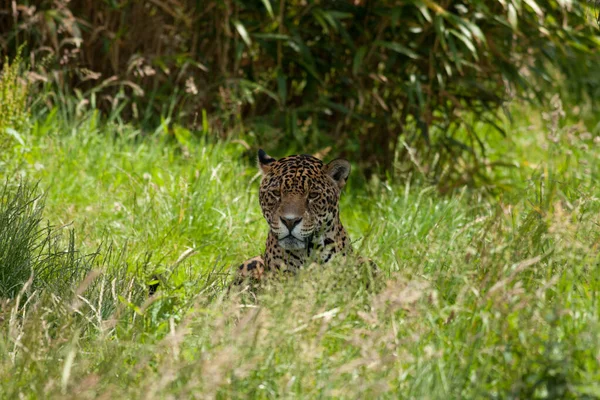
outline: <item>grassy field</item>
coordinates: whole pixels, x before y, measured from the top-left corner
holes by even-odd
[[[20,146],[16,143],[0,156],[0,175],[6,183],[0,195],[0,270],[5,299],[0,302],[0,398],[429,398],[600,398],[600,257],[597,250],[600,243],[600,142],[579,122],[562,117],[560,107],[546,112],[514,105],[517,123],[508,128],[508,139],[498,137],[489,159],[515,164],[492,174],[497,190],[464,189],[443,197],[421,180],[367,180],[355,169],[341,199],[342,218],[360,254],[374,258],[383,272],[375,278],[352,263],[305,271],[297,277],[264,286],[257,294],[225,292],[231,266],[262,251],[267,230],[257,202],[258,172],[241,142],[216,143],[208,137],[179,132],[179,140],[160,129],[151,134],[117,122],[101,123],[94,113],[67,121],[58,111],[33,118],[31,131]],[[147,285],[155,273],[162,275],[157,297],[148,300]]]

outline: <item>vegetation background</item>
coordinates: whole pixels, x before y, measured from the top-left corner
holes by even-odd
[[[0,398],[334,397],[339,398],[600,398],[599,210],[600,146],[600,33],[595,3],[571,0],[325,1],[73,0],[7,1],[0,3],[0,50],[5,60],[0,75],[0,389]],[[291,279],[266,285],[256,293],[227,292],[230,266],[262,252],[266,229],[256,197],[259,178],[254,157],[259,146],[276,156],[299,152],[350,159],[354,169],[341,201],[342,218],[360,254],[374,258],[383,270],[378,277],[353,263],[306,271]],[[148,298],[148,287],[158,275],[161,284],[158,294]]]

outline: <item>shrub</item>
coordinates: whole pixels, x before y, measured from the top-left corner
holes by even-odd
[[[489,144],[474,126],[480,121],[504,133],[500,122],[502,105],[511,95],[544,100],[544,91],[555,84],[554,71],[574,95],[597,92],[599,79],[589,77],[597,73],[599,40],[584,1],[548,0],[472,1],[341,1],[300,0],[147,2],[141,1],[99,2],[76,2],[60,1],[20,2],[16,20],[6,17],[1,22],[4,46],[7,50],[26,40],[35,59],[50,51],[56,62],[41,72],[49,79],[54,79],[79,98],[79,106],[97,105],[126,117],[156,124],[158,115],[180,116],[190,124],[207,122],[203,116],[212,115],[212,129],[217,132],[244,131],[249,141],[305,151],[321,150],[329,146],[371,168],[390,168],[395,159],[413,161],[417,153],[421,171],[437,179],[443,175],[458,180],[464,170],[474,177],[492,165],[484,158]],[[63,96],[47,97],[48,104],[56,104]]]
[[[27,106],[28,92],[28,83],[21,78],[22,73],[21,68],[22,61],[20,48],[11,64],[6,56],[0,76],[0,151],[5,150],[11,140],[16,140],[23,145],[22,133],[29,120],[29,111]]]

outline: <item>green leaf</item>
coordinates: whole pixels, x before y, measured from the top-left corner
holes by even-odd
[[[459,32],[454,30],[449,30],[449,32],[463,42],[475,59],[478,59],[478,55],[477,50],[472,41],[468,38]]]
[[[575,387],[576,391],[581,394],[589,396],[590,398],[595,397],[600,397],[600,385],[596,384],[587,384],[583,384]]]
[[[300,36],[295,36],[290,42],[290,46],[301,55],[304,63],[314,69],[315,61],[309,48],[304,42]]]
[[[485,36],[479,27],[475,24],[469,21],[463,21],[465,25],[469,28],[473,35],[479,40],[484,43],[486,43],[486,39]]]
[[[203,132],[205,135],[209,133],[209,126],[208,122],[207,113],[206,109],[202,109],[202,122]]]
[[[278,92],[281,106],[285,105],[287,97],[287,81],[286,76],[281,69],[278,69],[277,74]]]
[[[366,54],[366,50],[367,50],[366,46],[361,46],[356,52],[354,56],[352,70],[353,75],[357,75],[361,67],[363,61]]]
[[[271,98],[276,101],[279,101],[279,97],[272,91],[268,89],[264,86],[249,80],[243,79],[239,79],[239,83],[245,87],[255,91],[264,93],[265,94]]]
[[[517,14],[515,6],[512,3],[508,5],[508,20],[511,27],[515,30],[517,29],[518,25]]]
[[[444,23],[444,17],[440,15],[436,15],[435,19],[434,20],[434,27],[437,33],[441,45],[445,52],[449,51],[448,50],[448,46],[446,40],[446,29]]]
[[[401,21],[400,18],[402,15],[402,8],[400,7],[395,7],[390,11],[389,15],[391,16],[392,25],[393,27],[397,27]]]
[[[529,5],[538,16],[543,16],[544,14],[540,7],[538,5],[534,0],[522,0],[528,5]]]
[[[255,38],[261,39],[282,40],[291,40],[291,37],[287,35],[282,34],[264,33],[254,33],[252,36]]]
[[[326,11],[322,12],[324,18],[332,28],[336,31],[338,30],[338,25],[336,19],[328,12],[324,12]]]
[[[333,11],[327,11],[327,13],[337,20],[346,19],[350,19],[354,17],[353,13],[337,11],[331,10]]]
[[[325,34],[329,34],[329,32],[328,23],[326,22],[324,14],[322,10],[317,8],[313,10],[312,14],[322,28]]]
[[[191,137],[191,132],[187,129],[179,125],[175,124],[173,127],[173,132],[175,137],[177,141],[180,145],[189,145],[189,141]]]
[[[274,15],[273,10],[271,5],[270,0],[262,0],[263,3],[268,13],[271,18],[274,18]]]
[[[5,127],[5,132],[10,136],[12,136],[20,145],[24,146],[26,144],[25,143],[21,135],[15,129],[7,127],[6,129]]]
[[[420,1],[415,1],[415,4],[427,22],[431,23],[432,21],[432,19],[428,9],[424,2],[419,0]]]
[[[461,61],[458,56],[458,53],[455,42],[452,35],[447,36],[447,40],[449,47],[451,55],[452,60],[456,66],[457,71],[462,74],[462,65]]]
[[[452,77],[453,75],[453,71],[450,65],[447,61],[444,60],[443,63],[445,71],[448,77]]]
[[[460,30],[465,37],[470,40],[473,38],[473,35],[471,31],[464,25],[462,21],[458,25],[459,30]]]
[[[314,78],[321,83],[323,83],[322,82],[317,72],[314,67],[315,66],[310,65],[302,60],[293,60],[299,65],[308,73]]]
[[[242,38],[245,43],[250,47],[252,43],[251,39],[245,27],[240,21],[234,19],[233,23],[236,29]]]
[[[405,55],[413,59],[418,59],[419,55],[413,51],[406,47],[398,43],[392,42],[380,41],[376,41],[375,40],[374,45],[386,48]]]
[[[331,108],[346,115],[349,115],[352,111],[342,104],[334,102],[323,97],[320,98],[320,103],[321,103],[327,107]]]

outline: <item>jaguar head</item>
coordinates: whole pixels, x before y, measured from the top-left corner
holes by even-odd
[[[268,155],[261,149],[258,153],[258,163],[263,175],[260,186],[259,198],[262,212],[279,244],[285,250],[296,250],[305,249],[313,238],[319,236],[332,227],[335,221],[339,216],[339,199],[341,190],[345,184],[350,172],[350,163],[342,159],[336,159],[325,165],[321,160],[309,155],[294,155],[285,157],[278,160]]]

